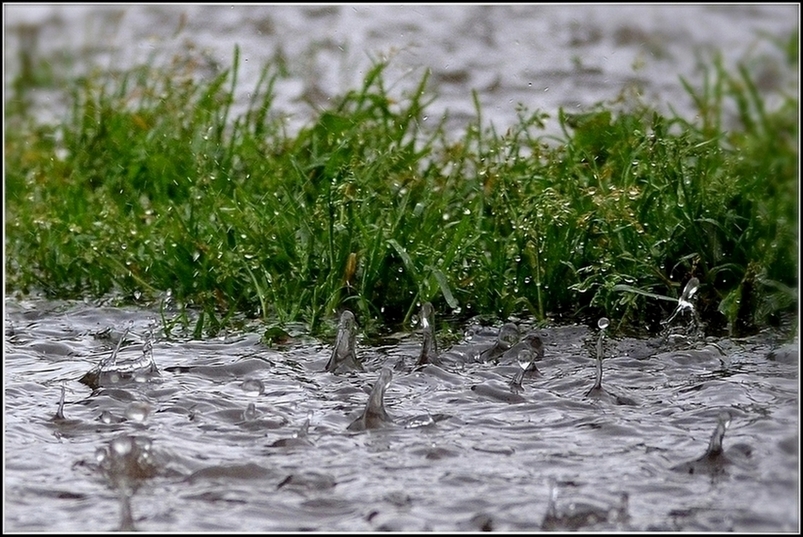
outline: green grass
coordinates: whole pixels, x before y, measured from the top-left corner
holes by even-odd
[[[563,135],[557,140],[544,135],[549,114],[520,108],[518,121],[502,134],[484,125],[476,95],[476,119],[460,137],[446,133],[442,125],[421,129],[428,104],[427,76],[408,94],[392,96],[382,77],[387,63],[375,63],[360,88],[347,92],[296,134],[288,134],[273,109],[274,85],[283,74],[281,65],[266,64],[245,114],[231,113],[240,56],[235,52],[232,68],[209,80],[195,76],[192,62],[178,60],[167,70],[146,65],[114,76],[95,73],[74,82],[66,121],[57,125],[38,124],[20,103],[6,110],[6,294],[35,292],[58,298],[115,297],[123,301],[178,305],[173,323],[192,324],[195,337],[210,335],[244,318],[262,319],[267,334],[300,321],[312,335],[331,330],[339,309],[352,308],[366,333],[409,322],[421,301],[432,300],[438,314],[459,320],[478,314],[501,320],[515,314],[544,322],[610,318],[613,330],[656,330],[692,274],[701,280],[697,306],[709,330],[744,334],[774,324],[797,311],[798,251],[799,104],[795,90],[770,110],[746,64],[730,74],[717,59],[707,68],[702,89],[683,81],[700,112],[698,122],[662,115],[644,105],[604,103],[582,114],[556,113]],[[796,39],[789,38],[789,70],[798,69]]]

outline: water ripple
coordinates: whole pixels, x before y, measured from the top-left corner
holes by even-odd
[[[325,370],[332,347],[316,342],[267,349],[253,333],[207,341],[154,338],[152,350],[160,374],[141,381],[89,387],[78,380],[118,343],[128,325],[138,342],[153,319],[153,312],[80,306],[72,310],[64,304],[37,312],[17,305],[6,310],[15,335],[6,339],[5,379],[6,525],[12,531],[80,531],[127,527],[148,531],[427,531],[528,531],[544,529],[552,480],[558,484],[557,522],[597,531],[789,531],[797,526],[799,395],[798,364],[766,358],[777,345],[772,337],[701,342],[697,347],[658,348],[654,341],[608,338],[601,385],[612,393],[634,398],[635,407],[583,398],[594,383],[596,332],[586,327],[558,326],[545,329],[541,376],[523,378],[518,391],[509,383],[521,368],[515,362],[413,367],[421,339],[403,334],[374,348],[362,342],[359,348],[365,371],[334,374]],[[733,417],[721,444],[731,463],[722,475],[688,475],[671,469],[703,457],[722,409]],[[382,398],[390,421],[382,427],[350,432],[347,427],[363,414],[383,366],[393,371]],[[126,457],[113,443],[146,438],[155,466],[125,458],[105,467],[95,459],[96,451]],[[623,492],[629,495],[627,520],[581,518],[579,505],[612,506]],[[492,344],[500,327],[470,327],[457,347],[464,357]],[[64,403],[59,417],[60,387],[64,386]],[[533,329],[522,322],[521,335]]]

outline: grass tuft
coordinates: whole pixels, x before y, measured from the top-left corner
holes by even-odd
[[[312,334],[328,331],[341,308],[352,308],[367,333],[409,321],[424,300],[453,318],[527,316],[538,321],[612,318],[615,329],[658,329],[689,277],[701,279],[698,307],[709,330],[745,334],[779,322],[797,309],[799,100],[793,91],[771,106],[746,63],[729,73],[718,58],[706,69],[702,89],[682,80],[699,111],[699,121],[663,115],[644,105],[602,103],[578,115],[559,110],[556,119],[563,135],[556,140],[544,134],[550,115],[519,106],[517,123],[502,133],[485,126],[475,93],[476,117],[461,136],[446,135],[443,124],[422,128],[429,96],[427,72],[411,92],[394,97],[384,83],[385,62],[378,62],[366,73],[362,86],[343,95],[295,134],[288,134],[273,107],[275,83],[284,75],[282,65],[266,64],[243,115],[232,112],[240,57],[236,49],[231,68],[211,78],[200,77],[192,60],[179,58],[167,69],[144,66],[111,76],[97,71],[74,82],[66,121],[56,125],[39,124],[24,105],[7,108],[6,161],[6,292],[39,292],[61,298],[116,296],[140,302],[169,300],[180,310],[175,319],[200,338],[231,326],[239,317],[262,319],[270,331],[301,321]],[[797,51],[788,49],[789,69],[797,69]],[[16,84],[17,105],[25,91]]]

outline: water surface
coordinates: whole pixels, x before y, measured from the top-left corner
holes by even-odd
[[[708,531],[795,532],[799,530],[799,372],[797,342],[785,347],[782,334],[764,333],[751,338],[666,341],[608,338],[605,347],[603,387],[637,404],[623,405],[585,397],[595,380],[596,326],[540,327],[546,357],[537,365],[543,376],[524,379],[520,393],[509,389],[519,364],[473,363],[462,369],[412,369],[420,351],[420,333],[402,333],[378,342],[357,341],[366,371],[336,376],[324,370],[334,342],[295,339],[282,346],[266,347],[255,330],[202,341],[164,331],[158,311],[83,303],[6,300],[4,320],[4,529],[13,532],[87,532],[122,528],[158,532],[223,531],[369,531],[373,530],[524,531],[544,529],[554,482],[557,514],[569,514],[564,526],[599,531]],[[304,124],[336,95],[358,87],[372,60],[392,57],[388,77],[395,91],[415,86],[426,68],[432,72],[430,123],[447,115],[458,134],[475,115],[471,91],[476,90],[486,120],[502,132],[515,122],[518,103],[555,115],[559,106],[574,112],[627,91],[663,110],[694,114],[678,75],[702,85],[701,68],[719,50],[728,66],[746,58],[761,65],[759,87],[769,92],[786,88],[779,52],[761,33],[784,39],[799,23],[799,5],[739,5],[579,6],[362,6],[4,5],[6,91],[26,55],[76,75],[93,67],[114,70],[190,52],[210,75],[230,65],[235,44],[242,48],[239,105],[244,106],[265,61],[286,59],[289,76],[278,83],[275,105],[291,129]],[[137,357],[153,326],[153,356],[160,374],[92,388],[78,380],[112,352],[127,328],[120,357]],[[354,432],[347,428],[363,410],[382,366],[393,367],[385,408],[395,423],[381,429]],[[690,474],[672,469],[703,456],[723,409],[733,416],[723,442],[730,462],[717,471]],[[47,87],[33,89],[34,102],[43,119],[57,122],[67,108],[64,95]],[[499,327],[469,324],[453,353],[491,346]],[[586,503],[597,514],[616,507],[623,492],[628,495],[627,516],[596,522],[580,515]],[[53,420],[64,387],[63,419]],[[518,324],[523,333],[536,329],[525,321]]]
[[[8,91],[27,56],[34,66],[41,62],[55,73],[77,75],[93,68],[114,72],[146,62],[168,65],[177,54],[195,57],[200,73],[211,75],[231,66],[235,45],[242,49],[238,97],[234,112],[243,114],[264,63],[278,60],[286,65],[287,77],[277,81],[274,111],[286,118],[290,131],[307,124],[316,112],[330,105],[334,96],[359,88],[373,61],[390,60],[386,81],[392,96],[415,88],[426,70],[431,72],[427,97],[435,97],[425,121],[427,126],[448,115],[447,126],[460,135],[477,114],[471,92],[475,90],[483,111],[483,121],[502,132],[516,123],[518,104],[556,116],[559,106],[576,113],[598,102],[612,100],[624,93],[669,114],[670,108],[687,117],[694,116],[693,102],[678,78],[683,75],[696,87],[703,86],[703,66],[710,66],[717,53],[730,70],[740,61],[757,66],[757,85],[768,96],[783,89],[796,92],[797,77],[787,65],[775,40],[785,40],[799,25],[799,4],[784,4],[674,5],[328,5],[304,6],[282,5],[4,5],[5,47],[5,86]],[[57,121],[66,107],[66,96],[45,88],[33,88],[36,110],[46,120]],[[557,133],[557,124],[548,122],[548,132]]]
[[[518,394],[509,388],[518,363],[470,363],[461,368],[413,368],[422,344],[419,332],[399,333],[372,344],[358,336],[357,349],[366,371],[335,375],[324,370],[334,342],[299,338],[268,348],[252,330],[201,341],[162,329],[158,312],[142,308],[101,307],[88,303],[5,300],[5,529],[9,531],[105,531],[125,527],[121,487],[130,487],[130,525],[141,531],[369,531],[373,530],[518,531],[542,529],[550,500],[550,482],[556,483],[558,512],[578,514],[585,503],[598,511],[616,507],[623,492],[629,496],[626,517],[593,522],[579,516],[565,521],[591,531],[707,531],[796,532],[799,528],[799,372],[797,344],[785,347],[780,334],[765,333],[740,340],[636,339],[608,336],[603,342],[604,388],[634,401],[635,406],[584,397],[595,381],[596,326],[536,327],[519,320],[521,333],[536,331],[545,343],[540,377],[525,377]],[[94,390],[78,380],[112,351],[127,328],[119,358],[138,357],[150,329],[159,374],[132,381],[108,382]],[[355,432],[347,428],[362,412],[382,366],[392,368],[393,376],[385,395],[385,408],[394,422],[384,427]],[[672,469],[704,455],[721,411],[729,410],[733,418],[722,443],[729,461],[716,471],[684,472]],[[111,469],[98,457],[126,436],[149,445],[147,464]],[[462,340],[442,351],[474,354],[494,343],[499,326],[468,323]],[[54,420],[62,385],[65,389],[64,420]]]

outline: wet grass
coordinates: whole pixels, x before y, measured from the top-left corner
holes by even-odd
[[[627,100],[602,104],[581,114],[519,110],[519,121],[502,133],[485,126],[478,103],[475,120],[458,137],[424,120],[430,97],[426,72],[415,89],[399,97],[387,90],[383,74],[387,64],[375,63],[360,87],[342,96],[297,133],[289,134],[273,109],[274,85],[283,75],[282,65],[267,65],[244,114],[232,112],[239,58],[236,53],[231,68],[211,78],[199,77],[191,59],[179,59],[168,69],[145,66],[113,75],[96,72],[73,82],[66,121],[57,125],[39,124],[18,100],[6,114],[6,293],[38,293],[61,298],[109,297],[141,303],[157,302],[184,324],[192,322],[196,336],[210,335],[244,317],[264,319],[272,335],[277,327],[301,321],[312,334],[332,329],[340,308],[352,308],[364,330],[372,332],[410,320],[422,301],[431,300],[438,312],[460,319],[479,314],[497,320],[520,315],[543,321],[610,317],[614,329],[654,329],[671,312],[686,281],[694,275],[701,281],[697,307],[709,330],[744,334],[776,323],[797,309],[798,251],[799,103],[796,89],[769,105],[749,64],[729,73],[716,58],[706,70],[702,87],[683,81],[700,112],[697,121],[661,115],[645,105]],[[796,35],[787,42],[790,70],[798,69]],[[557,139],[544,134],[548,120],[556,120],[563,134]]]

